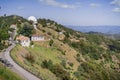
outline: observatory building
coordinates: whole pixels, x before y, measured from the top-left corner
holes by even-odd
[[[32,16],[28,17],[29,22],[30,21],[34,21],[32,22],[37,23],[37,19],[33,16]]]
[[[33,21],[34,30],[35,28],[37,31],[37,25],[36,27],[37,21],[37,19],[33,16],[32,16],[28,17],[29,22],[30,21]]]

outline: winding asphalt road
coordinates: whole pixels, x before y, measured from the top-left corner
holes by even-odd
[[[22,77],[26,79],[24,80],[42,80],[38,78],[32,74],[21,67],[16,63],[14,62],[10,55],[10,51],[15,47],[15,44],[13,42],[12,45],[5,50],[5,52],[3,52],[0,56],[1,57],[4,59],[5,59],[10,62],[10,63],[14,66],[10,68],[10,69]]]

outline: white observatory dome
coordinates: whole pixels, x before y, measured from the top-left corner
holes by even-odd
[[[37,19],[33,16],[32,16],[28,17],[29,22],[30,21],[33,21],[35,24],[37,21]]]

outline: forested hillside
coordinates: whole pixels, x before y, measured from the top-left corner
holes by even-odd
[[[85,34],[81,32],[70,29],[56,22],[49,19],[38,19],[37,28],[39,30],[35,30],[32,25],[32,22],[28,21],[25,19],[21,17],[17,16],[10,16],[6,17],[0,17],[0,25],[7,24],[2,27],[1,27],[5,33],[1,35],[6,35],[6,38],[1,38],[4,36],[0,36],[0,41],[2,45],[5,45],[1,42],[4,40],[7,40],[9,35],[6,30],[9,30],[9,26],[12,24],[17,24],[18,31],[18,35],[22,34],[22,35],[26,36],[31,37],[32,34],[38,34],[43,35],[48,38],[49,38],[49,40],[38,42],[32,42],[33,45],[34,43],[34,47],[22,47],[21,45],[17,44],[17,46],[11,51],[11,55],[13,58],[17,63],[37,76],[42,78],[45,80],[120,80],[120,42],[116,40],[109,39],[105,37],[98,34]]]
[[[12,15],[10,16],[1,16],[0,19],[0,50],[1,50],[7,47],[8,45],[9,47],[8,41],[10,36],[9,31],[12,31],[12,29],[10,29],[10,26],[13,24],[17,24],[19,26],[20,23],[27,21],[27,20],[23,18],[16,15]]]

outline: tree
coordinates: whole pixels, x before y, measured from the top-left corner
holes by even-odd
[[[61,64],[65,69],[66,67],[66,61],[64,60],[62,60]]]
[[[55,66],[51,60],[48,61],[46,60],[42,62],[42,67],[45,68],[49,69],[49,70],[62,80],[71,80],[70,74],[65,70],[64,69],[60,64],[55,64]]]
[[[52,46],[54,42],[52,39],[51,39],[49,43],[50,46]]]
[[[0,40],[8,40],[9,39],[9,35],[7,31],[5,30],[0,30]]]
[[[43,68],[47,68],[48,69],[53,70],[53,63],[50,59],[49,61],[45,60],[44,60],[41,65]]]
[[[25,57],[30,63],[34,63],[35,61],[35,59],[33,55],[29,54],[28,53]]]
[[[38,19],[38,21],[41,25],[42,24],[43,27],[46,27],[46,22],[47,24],[46,19]]]
[[[63,67],[61,65],[57,64],[53,66],[55,67],[54,68],[52,72],[58,77],[62,79],[60,80],[71,80],[70,75],[67,71],[65,71]]]
[[[29,25],[31,24],[25,23],[21,29],[20,29],[19,33],[25,36],[26,36],[30,37],[31,35],[32,33],[33,35],[33,28],[34,30],[33,26]]]

